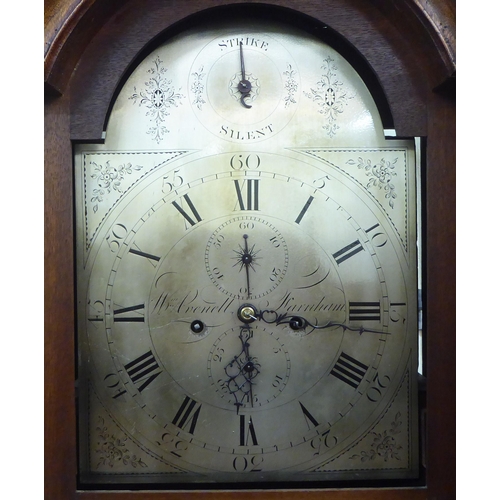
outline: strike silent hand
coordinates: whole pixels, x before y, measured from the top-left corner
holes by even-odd
[[[238,85],[238,89],[241,94],[240,102],[247,109],[253,107],[245,102],[245,98],[249,96],[252,86],[250,81],[246,79],[245,74],[245,69],[243,53],[243,45],[244,44],[240,43],[240,69],[241,67],[242,78]]]

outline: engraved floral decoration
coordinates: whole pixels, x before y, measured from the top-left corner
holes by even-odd
[[[203,72],[204,67],[202,65],[197,72],[192,73],[193,78],[193,82],[191,86],[191,92],[194,94],[195,98],[192,104],[196,106],[201,111],[202,107],[206,102],[202,96],[205,89],[203,82],[204,78],[207,74]]]
[[[370,450],[368,452],[363,451],[359,454],[352,455],[349,459],[359,459],[363,462],[371,461],[379,457],[383,459],[385,463],[390,459],[395,459],[399,460],[402,458],[399,455],[402,446],[398,445],[395,436],[401,433],[402,420],[400,411],[395,416],[395,418],[391,425],[389,430],[385,430],[381,433],[371,432],[374,437]]]
[[[394,201],[397,197],[395,191],[395,187],[392,181],[397,174],[395,170],[396,169],[397,157],[393,162],[382,159],[378,162],[374,163],[369,159],[358,158],[357,161],[352,159],[348,160],[346,164],[353,165],[357,165],[358,169],[364,169],[366,174],[370,178],[365,188],[377,187],[385,191],[385,198],[389,200],[388,202],[390,207],[394,209]]]
[[[120,464],[126,465],[130,465],[135,468],[140,467],[144,468],[148,466],[141,458],[131,453],[126,446],[127,437],[117,437],[113,434],[109,434],[107,427],[105,426],[105,422],[102,416],[97,416],[100,424],[96,429],[98,437],[97,447],[95,450],[99,457],[97,468],[101,466],[106,466],[113,467]]]
[[[93,210],[95,214],[99,208],[99,204],[103,201],[105,194],[110,194],[112,190],[123,193],[121,181],[123,181],[126,175],[132,174],[132,172],[141,170],[144,167],[139,165],[134,166],[130,163],[122,164],[117,167],[111,166],[108,160],[103,166],[93,161],[89,163],[94,167],[90,178],[96,179],[99,187],[95,189],[92,192],[91,202],[94,203]]]
[[[317,83],[316,89],[311,88],[311,92],[303,92],[307,97],[318,104],[319,108],[319,113],[325,116],[326,123],[322,128],[326,130],[328,136],[332,138],[340,127],[336,123],[338,114],[343,113],[345,107],[348,103],[348,100],[354,98],[343,87],[343,83],[337,79],[336,70],[338,69],[332,58],[328,56],[321,67],[325,72]]]
[[[284,98],[285,104],[285,109],[291,104],[296,104],[296,99],[295,101],[294,95],[298,89],[298,84],[296,80],[295,81],[296,72],[297,71],[293,70],[291,64],[287,64],[287,70],[283,74],[286,78],[284,87],[287,93]]]
[[[150,121],[154,123],[147,132],[158,144],[169,131],[164,124],[166,117],[170,114],[168,110],[173,106],[177,107],[181,99],[186,97],[180,93],[180,87],[177,92],[172,85],[172,81],[166,78],[167,69],[162,65],[163,61],[158,56],[153,60],[154,66],[147,71],[151,75],[150,80],[144,83],[145,89],[139,92],[134,85],[134,93],[128,98],[134,101],[134,105],[139,100],[139,106],[145,105],[148,110],[145,116],[151,116]]]

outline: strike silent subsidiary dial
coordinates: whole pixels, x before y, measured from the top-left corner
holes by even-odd
[[[188,85],[192,110],[205,128],[219,138],[242,144],[256,142],[271,138],[284,128],[290,121],[297,110],[300,97],[300,77],[297,66],[291,54],[277,38],[262,34],[256,37],[254,33],[239,34],[232,36],[217,37],[204,46],[194,61],[190,72]]]

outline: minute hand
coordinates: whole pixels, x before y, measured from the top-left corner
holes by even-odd
[[[271,310],[264,310],[256,313],[256,319],[260,320],[268,324],[282,325],[283,324],[289,324],[290,328],[294,330],[304,330],[311,327],[311,331],[316,330],[339,327],[346,331],[346,330],[356,332],[360,334],[367,333],[390,335],[390,332],[362,327],[353,327],[346,324],[334,321],[331,321],[321,325],[311,323],[308,319],[295,315],[290,315],[286,313],[281,313]]]

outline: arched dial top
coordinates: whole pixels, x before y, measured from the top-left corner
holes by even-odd
[[[140,63],[125,84],[113,107],[106,133],[108,148],[114,149],[116,144],[127,144],[129,149],[144,148],[162,150],[175,143],[184,148],[203,148],[207,151],[231,148],[230,144],[248,145],[270,141],[284,146],[355,145],[369,146],[378,144],[384,133],[375,103],[361,78],[338,52],[306,33],[296,29],[284,30],[280,24],[265,22],[249,30],[248,23],[235,22],[230,25],[181,35],[160,46]]]

